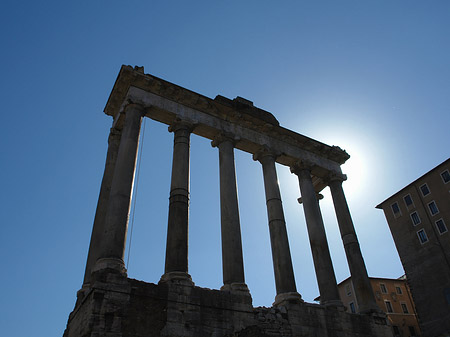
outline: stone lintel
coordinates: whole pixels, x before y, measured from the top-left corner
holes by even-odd
[[[147,107],[147,112],[146,116],[163,123],[170,125],[175,118],[182,120],[189,123],[196,124],[193,133],[206,138],[213,140],[217,137],[217,134],[232,135],[235,140],[240,140],[234,145],[238,149],[253,154],[260,152],[261,146],[265,146],[270,152],[282,154],[275,160],[279,163],[286,166],[291,166],[299,161],[307,161],[313,163],[314,167],[311,172],[313,176],[322,178],[329,175],[332,172],[340,173],[340,164],[320,155],[315,154],[303,149],[301,145],[296,145],[289,143],[282,137],[275,137],[257,128],[253,123],[247,124],[237,121],[231,121],[219,118],[166,99],[160,97],[154,94],[132,87],[129,94],[135,100]],[[315,182],[313,177],[313,182],[318,192],[327,186],[319,179]]]
[[[193,133],[212,140],[220,132],[232,133],[241,139],[235,148],[254,154],[263,146],[267,146],[271,151],[283,154],[276,159],[282,165],[291,166],[299,160],[308,160],[314,163],[315,167],[312,172],[313,176],[323,178],[331,172],[341,173],[340,166],[349,158],[348,154],[337,146],[329,146],[305,136],[279,126],[278,121],[268,112],[253,106],[250,101],[240,98],[230,100],[221,96],[211,99],[148,74],[144,74],[141,68],[135,69],[129,66],[122,67],[104,111],[107,115],[116,116],[128,102],[140,103],[146,107],[146,116],[163,123],[170,124],[176,117],[189,122],[199,123]],[[319,190],[327,186],[322,182],[318,182],[315,187]]]

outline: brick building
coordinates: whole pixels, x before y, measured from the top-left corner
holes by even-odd
[[[416,308],[421,329],[424,336],[442,336],[450,334],[450,235],[448,229],[450,225],[450,158],[405,187],[375,207],[383,210],[389,226],[409,284]]]
[[[371,283],[378,306],[385,312],[392,327],[394,336],[399,336],[403,337],[412,336],[421,336],[416,314],[415,308],[405,276],[398,279],[380,278],[370,278]],[[352,282],[350,277],[338,284],[339,291],[341,299],[348,312],[359,313],[359,307],[355,296]]]

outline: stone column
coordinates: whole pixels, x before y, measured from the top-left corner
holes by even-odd
[[[341,175],[332,175],[329,180],[329,185],[334,205],[338,223],[345,250],[355,294],[360,313],[380,311],[377,305],[360,248],[348,206],[342,186],[342,183],[346,176]]]
[[[277,305],[287,300],[301,300],[301,295],[297,292],[292,264],[284,215],[275,164],[275,160],[276,156],[266,151],[262,151],[254,155],[253,159],[259,161],[262,165],[268,218],[275,280],[277,293],[274,304]]]
[[[96,270],[108,268],[117,270],[126,275],[125,265],[123,260],[125,247],[130,205],[134,179],[141,122],[144,115],[143,107],[136,104],[130,104],[124,109],[125,119],[113,176],[111,186],[108,205],[105,218],[105,223],[101,239],[100,253],[94,269]]]
[[[171,280],[192,283],[191,277],[188,273],[188,234],[189,190],[189,172],[190,166],[189,162],[190,152],[190,135],[193,129],[193,125],[181,121],[177,121],[169,127],[169,131],[174,133],[174,143],[172,169],[171,184],[169,203],[168,228],[167,235],[166,255],[165,264],[165,274],[161,277],[162,282]]]
[[[343,306],[340,299],[335,276],[326,236],[322,217],[319,205],[311,178],[311,166],[302,163],[301,166],[296,165],[290,170],[298,176],[305,216],[309,238],[313,259],[320,295],[320,303],[324,305]]]
[[[121,135],[121,130],[112,127],[110,130],[108,141],[108,147],[103,178],[102,180],[99,197],[94,220],[89,249],[85,272],[83,284],[83,288],[90,286],[91,271],[100,255],[100,247],[105,224],[105,220],[113,176],[117,158]]]
[[[245,283],[240,224],[237,188],[235,171],[234,152],[234,141],[222,135],[218,135],[211,144],[218,147],[219,151],[220,189],[221,223],[222,255],[223,279],[224,286],[220,290],[228,290],[249,292]]]

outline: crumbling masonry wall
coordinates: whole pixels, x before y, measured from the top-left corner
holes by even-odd
[[[388,336],[392,334],[384,316],[351,314],[341,308],[324,306],[294,301],[292,303],[286,302],[281,306],[268,308],[262,307],[253,308],[251,296],[225,291],[213,290],[175,282],[165,282],[158,285],[126,278],[116,273],[101,272],[96,275],[96,279],[90,291],[79,299],[74,310],[71,314],[63,337],[111,336],[135,337],[148,336],[171,336],[175,337],[204,336],[228,337],[273,336],[333,336],[337,337]]]

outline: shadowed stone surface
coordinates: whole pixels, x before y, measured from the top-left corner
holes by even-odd
[[[79,298],[74,310],[71,314],[63,337],[111,336],[137,337],[146,336],[214,336],[218,337],[283,336],[334,336],[338,337],[351,336],[357,337],[370,336],[393,336],[384,316],[351,314],[337,308],[298,302],[288,302],[278,307],[253,307],[251,297],[245,294],[214,290],[173,282],[165,282],[158,285],[130,279],[114,272],[99,271],[92,275],[92,286],[85,294],[83,298]]]

